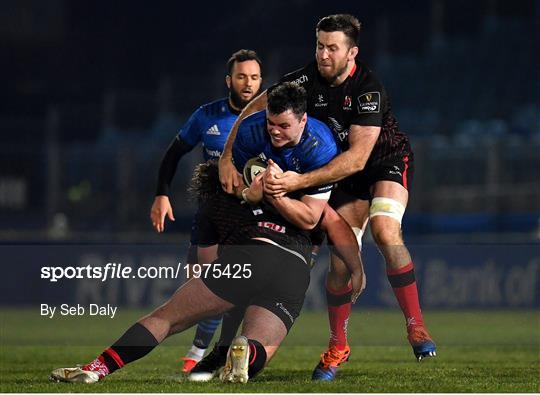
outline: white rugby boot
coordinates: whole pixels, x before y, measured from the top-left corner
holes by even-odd
[[[220,375],[220,381],[234,383],[247,383],[249,378],[248,374],[249,362],[249,346],[248,339],[243,336],[237,336],[232,341],[228,351],[226,363]]]
[[[59,368],[52,371],[49,377],[51,381],[61,382],[78,383],[83,383],[90,384],[95,383],[99,381],[99,376],[96,372],[84,370],[80,367],[76,367],[74,368]]]

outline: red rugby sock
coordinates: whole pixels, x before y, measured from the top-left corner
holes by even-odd
[[[420,306],[416,281],[415,279],[413,263],[411,262],[404,267],[397,269],[387,269],[387,275],[394,292],[405,318],[407,327],[408,329],[413,326],[423,326],[424,324]]]
[[[90,363],[82,367],[82,370],[88,371],[92,371],[98,374],[99,378],[101,379],[110,374],[111,373],[109,368],[103,356],[101,354],[100,356]]]
[[[347,343],[347,327],[352,305],[351,301],[352,287],[349,283],[345,288],[335,290],[331,289],[326,283],[326,291],[328,312],[330,329],[330,334],[329,347],[334,346],[340,350],[346,349]]]

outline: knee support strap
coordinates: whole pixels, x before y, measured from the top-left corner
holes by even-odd
[[[399,202],[395,200],[390,198],[381,197],[377,197],[372,200],[370,207],[370,219],[376,216],[382,215],[391,217],[397,220],[401,224],[403,216],[405,211],[405,207]]]

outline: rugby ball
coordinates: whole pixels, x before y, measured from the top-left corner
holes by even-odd
[[[248,160],[245,165],[243,170],[243,174],[244,182],[247,186],[251,185],[252,180],[258,175],[266,170],[267,165],[260,157],[255,157]]]

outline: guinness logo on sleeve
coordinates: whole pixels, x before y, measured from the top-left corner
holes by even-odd
[[[380,92],[368,92],[361,95],[357,98],[358,104],[357,108],[359,114],[368,113],[378,113],[380,110]]]

